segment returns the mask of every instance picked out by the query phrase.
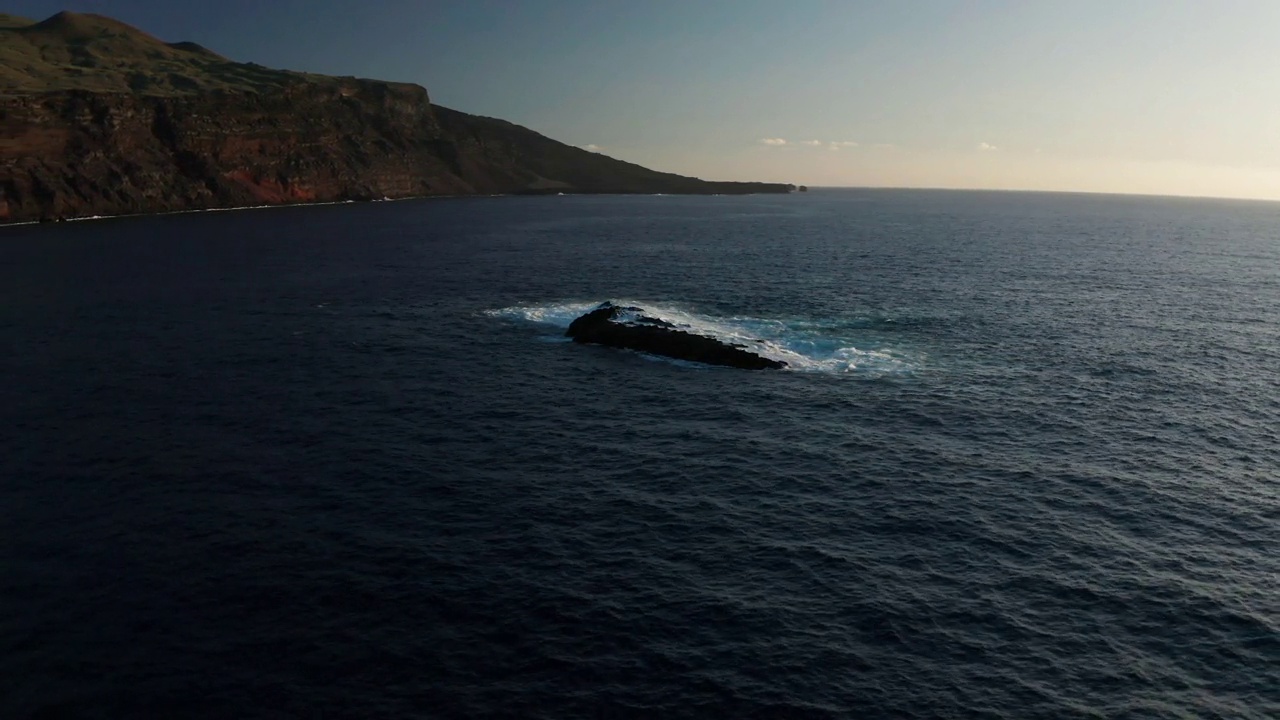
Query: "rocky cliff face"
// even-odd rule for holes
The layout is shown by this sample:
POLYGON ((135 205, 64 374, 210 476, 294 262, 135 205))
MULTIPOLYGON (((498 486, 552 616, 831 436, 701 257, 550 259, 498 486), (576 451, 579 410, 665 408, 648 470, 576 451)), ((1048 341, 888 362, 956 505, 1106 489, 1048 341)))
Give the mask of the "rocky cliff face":
POLYGON ((338 88, 303 85, 273 94, 238 93, 202 96, 150 97, 70 92, 0 99, 0 218, 11 220, 83 215, 155 212, 244 205, 477 192, 476 188, 457 177, 437 155, 444 142, 425 92, 421 88, 359 82, 338 88))
POLYGON ((40 57, 50 57, 49 43, 66 43, 69 57, 84 64, 85 87, 34 92, 31 83, 62 77, 60 65, 21 75, 0 86, 0 222, 83 216, 158 212, 280 203, 335 201, 438 195, 553 192, 729 193, 790 191, 790 186, 753 183, 714 183, 658 172, 559 143, 520 126, 433 106, 421 86, 287 73, 233 63, 202 49, 190 52, 182 45, 156 45, 160 42, 111 20, 62 14, 40 24, 0 31, 39 47, 40 57), (140 48, 189 74, 168 72, 160 82, 144 72, 147 60, 102 67, 104 61, 90 51, 102 38, 140 48), (115 92, 116 80, 144 88, 136 92, 115 92), (196 56, 187 67, 184 53, 196 56))

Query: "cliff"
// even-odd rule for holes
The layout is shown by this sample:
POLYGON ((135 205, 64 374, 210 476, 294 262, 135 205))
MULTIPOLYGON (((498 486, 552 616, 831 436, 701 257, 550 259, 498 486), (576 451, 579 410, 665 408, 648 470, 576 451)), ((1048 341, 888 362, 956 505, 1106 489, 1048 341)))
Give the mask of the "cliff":
POLYGON ((434 106, 421 86, 280 71, 231 61, 193 43, 168 44, 107 17, 62 13, 40 23, 0 14, 0 222, 47 218, 158 212, 264 204, 447 195, 553 192, 602 193, 717 193, 790 192, 792 186, 760 183, 718 183, 654 171, 564 144, 514 124, 434 106))

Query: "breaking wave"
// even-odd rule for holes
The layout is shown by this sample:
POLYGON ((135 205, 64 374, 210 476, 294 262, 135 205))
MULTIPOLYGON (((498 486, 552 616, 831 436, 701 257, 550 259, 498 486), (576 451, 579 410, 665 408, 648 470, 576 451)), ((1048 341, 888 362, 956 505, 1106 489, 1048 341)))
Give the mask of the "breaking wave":
MULTIPOLYGON (((919 368, 923 360, 921 353, 887 341, 882 331, 872 331, 873 322, 844 319, 770 318, 736 315, 720 316, 701 313, 678 305, 616 299, 615 305, 643 307, 642 314, 665 321, 682 330, 745 346, 749 350, 765 357, 786 362, 791 371, 839 374, 856 374, 873 377, 911 374, 919 368)), ((601 305, 601 301, 566 301, 538 305, 524 304, 486 311, 487 316, 564 331, 575 318, 601 305)))

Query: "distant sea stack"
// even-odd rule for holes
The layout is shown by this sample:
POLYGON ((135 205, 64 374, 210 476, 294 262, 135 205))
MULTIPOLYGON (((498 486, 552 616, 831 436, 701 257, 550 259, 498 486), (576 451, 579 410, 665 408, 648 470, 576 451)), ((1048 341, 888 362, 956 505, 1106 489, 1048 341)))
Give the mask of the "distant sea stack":
POLYGON ((194 43, 166 43, 128 25, 103 16, 62 12, 42 22, 0 14, 0 222, 189 210, 235 206, 447 195, 545 193, 635 193, 714 194, 787 193, 796 189, 787 184, 714 182, 655 171, 555 141, 519 125, 434 106, 422 86, 276 70, 232 61, 194 43))

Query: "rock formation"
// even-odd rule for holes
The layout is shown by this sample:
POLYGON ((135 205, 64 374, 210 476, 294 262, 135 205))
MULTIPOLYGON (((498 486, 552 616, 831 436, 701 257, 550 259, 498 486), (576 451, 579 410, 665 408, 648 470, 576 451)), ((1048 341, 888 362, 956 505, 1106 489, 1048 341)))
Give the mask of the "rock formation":
POLYGON ((0 222, 64 217, 159 212, 249 205, 450 195, 526 193, 667 193, 724 194, 792 191, 790 185, 709 182, 647 169, 558 142, 518 125, 434 106, 421 86, 281 71, 230 61, 193 43, 167 44, 127 25, 101 16, 61 13, 39 24, 0 14, 0 222))
POLYGON ((587 343, 640 351, 681 360, 746 369, 780 369, 786 367, 786 363, 761 356, 736 345, 677 329, 671 323, 643 315, 633 315, 644 311, 640 308, 622 307, 608 302, 574 320, 565 334, 578 343, 587 343), (622 317, 624 312, 635 316, 622 317))

